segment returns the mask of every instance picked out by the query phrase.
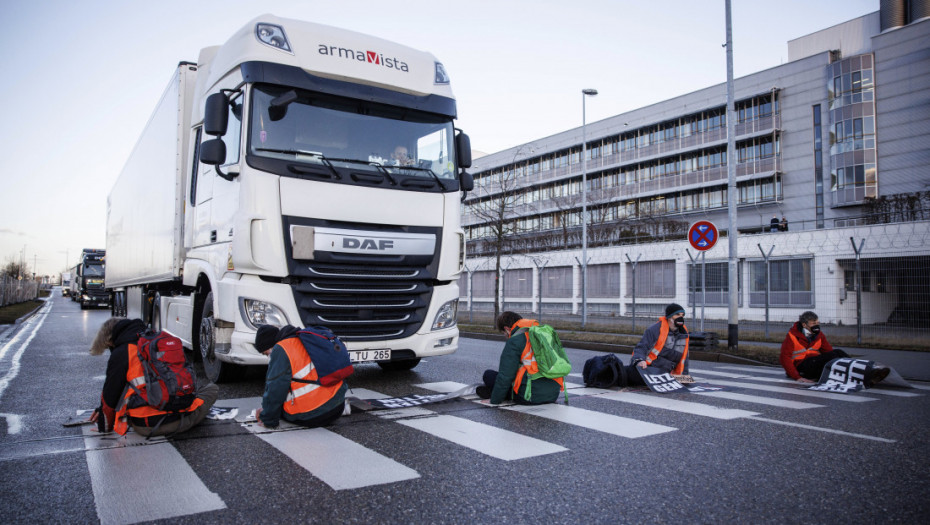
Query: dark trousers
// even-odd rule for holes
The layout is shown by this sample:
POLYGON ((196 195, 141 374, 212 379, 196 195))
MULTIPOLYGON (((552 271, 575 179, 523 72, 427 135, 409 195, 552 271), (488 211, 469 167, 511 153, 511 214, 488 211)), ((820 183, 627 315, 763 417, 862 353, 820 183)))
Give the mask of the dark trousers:
POLYGON ((839 349, 834 349, 833 351, 821 354, 817 356, 812 356, 805 359, 795 366, 800 376, 810 380, 817 381, 820 379, 824 368, 833 359, 849 357, 847 353, 839 349))
MULTIPOLYGON (((498 375, 498 371, 489 369, 484 372, 482 380, 485 386, 488 390, 488 398, 490 398, 490 393, 493 389, 498 375)), ((512 389, 508 393, 506 399, 514 401, 516 404, 527 405, 533 404, 526 400, 521 395, 514 395, 512 389)))
POLYGON ((345 408, 345 404, 341 403, 329 411, 324 413, 321 415, 311 419, 288 419, 286 415, 282 413, 282 418, 291 423, 309 428, 313 428, 327 426, 331 424, 343 414, 345 408))
POLYGON ((193 411, 179 414, 171 421, 151 426, 147 426, 134 423, 130 420, 133 430, 140 435, 148 437, 153 436, 171 435, 183 432, 189 429, 203 421, 217 399, 218 393, 218 386, 212 383, 210 383, 198 389, 197 398, 203 399, 203 404, 193 411))

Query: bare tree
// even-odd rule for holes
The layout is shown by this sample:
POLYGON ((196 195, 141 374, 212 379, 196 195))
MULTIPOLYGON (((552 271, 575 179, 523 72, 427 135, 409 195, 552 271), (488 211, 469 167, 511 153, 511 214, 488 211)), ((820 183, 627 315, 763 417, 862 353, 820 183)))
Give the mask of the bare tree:
POLYGON ((476 190, 472 192, 470 201, 467 206, 477 219, 477 225, 482 225, 490 229, 490 236, 482 241, 481 252, 492 254, 495 260, 494 315, 495 320, 500 313, 500 289, 499 282, 502 256, 508 251, 512 251, 512 238, 517 232, 517 223, 514 219, 516 207, 523 201, 518 180, 519 169, 511 169, 485 177, 476 181, 476 190))
POLYGON ((12 279, 24 278, 29 275, 28 265, 18 260, 13 256, 8 256, 4 265, 0 270, 0 274, 7 277, 14 278, 12 279))

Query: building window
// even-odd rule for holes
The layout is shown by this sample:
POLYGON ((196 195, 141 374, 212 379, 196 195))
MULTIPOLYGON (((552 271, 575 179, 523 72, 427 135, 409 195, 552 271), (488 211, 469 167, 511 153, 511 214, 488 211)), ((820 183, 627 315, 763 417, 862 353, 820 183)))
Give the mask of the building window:
POLYGON ((589 265, 587 268, 587 296, 593 298, 616 298, 620 297, 620 264, 602 264, 600 265, 589 265))
MULTIPOLYGON (((651 298, 674 298, 676 294, 675 260, 664 260, 662 261, 644 261, 637 264, 635 270, 636 297, 651 298)), ((626 297, 632 297, 634 278, 633 264, 626 263, 627 286, 626 297)))
MULTIPOLYGON (((714 262, 706 264, 703 272, 706 284, 706 291, 702 284, 702 264, 689 264, 689 275, 688 284, 689 296, 688 300, 689 305, 728 306, 729 298, 728 262, 714 262)), ((741 279, 742 271, 742 262, 738 262, 738 288, 742 289, 741 279)))
POLYGON ((571 298, 573 289, 573 280, 572 267, 554 267, 542 269, 541 290, 541 294, 543 298, 571 298))
POLYGON ((815 207, 816 229, 824 228, 824 194, 823 171, 822 133, 821 118, 821 105, 813 105, 812 111, 814 138, 814 173, 815 207))
POLYGON ((495 297, 495 287, 497 282, 494 271, 479 271, 473 273, 472 282, 472 297, 495 297))
MULTIPOLYGON (((783 307, 812 307, 814 303, 812 280, 812 258, 797 259, 770 260, 770 267, 769 305, 783 307)), ((750 292, 750 307, 765 307, 766 273, 766 266, 765 261, 753 261, 750 265, 750 277, 752 285, 750 292)))
POLYGON ((504 272, 504 294, 506 298, 523 297, 533 297, 532 269, 512 269, 504 272))

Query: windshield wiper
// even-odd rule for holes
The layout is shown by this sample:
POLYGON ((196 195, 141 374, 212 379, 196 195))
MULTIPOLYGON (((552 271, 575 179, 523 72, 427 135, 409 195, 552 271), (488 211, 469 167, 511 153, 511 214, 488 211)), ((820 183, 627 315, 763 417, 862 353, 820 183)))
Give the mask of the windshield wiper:
POLYGON ((328 168, 336 179, 342 179, 338 173, 338 172, 328 159, 322 153, 299 150, 267 148, 255 148, 255 151, 269 152, 274 153, 287 154, 296 156, 300 155, 307 156, 317 159, 328 168))
POLYGON ((398 166, 397 169, 406 170, 421 171, 429 173, 436 181, 443 191, 447 191, 446 186, 442 182, 439 176, 433 171, 429 168, 425 168, 414 166, 398 166))

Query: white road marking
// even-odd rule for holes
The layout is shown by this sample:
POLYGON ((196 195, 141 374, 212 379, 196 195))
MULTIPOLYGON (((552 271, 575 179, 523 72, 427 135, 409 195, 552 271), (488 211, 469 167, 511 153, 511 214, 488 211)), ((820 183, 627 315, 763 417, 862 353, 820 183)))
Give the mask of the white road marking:
MULTIPOLYGON (((788 384, 801 384, 789 378, 755 377, 743 374, 737 374, 707 370, 701 370, 691 369, 692 372, 697 372, 701 374, 711 375, 739 379, 753 380, 755 381, 788 384)), ((872 388, 861 392, 865 393, 892 396, 895 397, 917 397, 923 395, 916 393, 899 390, 888 389, 879 387, 880 388, 872 388)))
MULTIPOLYGON (((501 409, 528 414, 559 422, 577 426, 628 438, 638 438, 677 430, 676 428, 608 414, 566 405, 554 404, 545 404, 541 405, 516 405, 502 406, 501 409)), ((452 382, 418 384, 414 386, 439 392, 451 392, 463 387, 463 384, 452 382)), ((591 389, 604 394, 611 390, 591 389)))
POLYGON ((7 433, 10 435, 18 434, 22 429, 22 416, 15 414, 8 414, 4 413, 0 415, 7 420, 7 433))
POLYGON ((718 368, 743 371, 744 372, 755 372, 765 374, 778 375, 785 376, 785 371, 781 368, 761 366, 741 365, 729 365, 725 366, 721 366, 718 368))
POLYGON ((743 402, 760 404, 784 408, 799 409, 822 408, 824 405, 774 398, 763 397, 744 394, 733 392, 718 391, 714 392, 694 392, 695 395, 700 395, 743 402))
POLYGON ((42 326, 51 310, 53 302, 47 301, 40 309, 37 313, 25 321, 17 334, 9 341, 0 348, 0 363, 4 360, 9 352, 17 345, 19 345, 10 358, 9 366, 5 374, 0 380, 0 399, 2 399, 3 394, 10 384, 18 375, 20 368, 20 361, 23 354, 42 326))
MULTIPOLYGON (((524 435, 455 416, 441 415, 420 406, 395 410, 371 411, 372 414, 424 432, 473 450, 503 460, 515 460, 566 451, 564 447, 524 435)), ((372 390, 353 388, 351 394, 362 399, 374 399, 391 397, 372 390)), ((461 383, 458 388, 466 386, 461 383)), ((448 382, 441 383, 448 386, 448 382)))
POLYGON ((835 434, 839 435, 888 443, 895 443, 896 440, 848 432, 839 430, 813 426, 809 425, 781 421, 759 417, 752 417, 748 419, 751 419, 781 425, 835 434))
POLYGON ((710 379, 706 381, 713 385, 730 386, 734 387, 758 390, 802 396, 850 402, 860 402, 875 401, 878 399, 849 394, 842 394, 827 392, 809 390, 801 388, 778 387, 774 386, 723 380, 710 379))
POLYGON ((113 439, 102 437, 86 425, 83 429, 87 460, 98 518, 102 524, 124 524, 171 518, 204 512, 225 509, 226 505, 218 495, 208 489, 186 461, 171 444, 161 440, 146 446, 129 446, 134 443, 141 444, 145 439, 132 433, 129 438, 113 439), (158 487, 157 494, 151 491, 151 487, 158 487), (106 445, 112 448, 99 448, 106 445))
MULTIPOLYGON (((353 489, 419 478, 418 472, 408 467, 329 430, 321 428, 309 429, 294 425, 282 420, 278 429, 269 429, 253 423, 241 423, 244 427, 335 490, 353 489)), ((244 418, 253 410, 261 406, 261 397, 217 401, 224 407, 237 407, 244 418)))
POLYGON ((739 409, 729 409, 687 401, 683 401, 666 397, 660 394, 643 394, 627 392, 613 392, 599 396, 602 398, 661 409, 681 412, 695 415, 727 420, 759 415, 757 413, 739 409))
POLYGON ((257 434, 261 439, 286 455, 296 463, 335 490, 353 489, 419 478, 419 473, 408 467, 329 430, 322 428, 314 428, 283 432, 273 432, 257 434))

